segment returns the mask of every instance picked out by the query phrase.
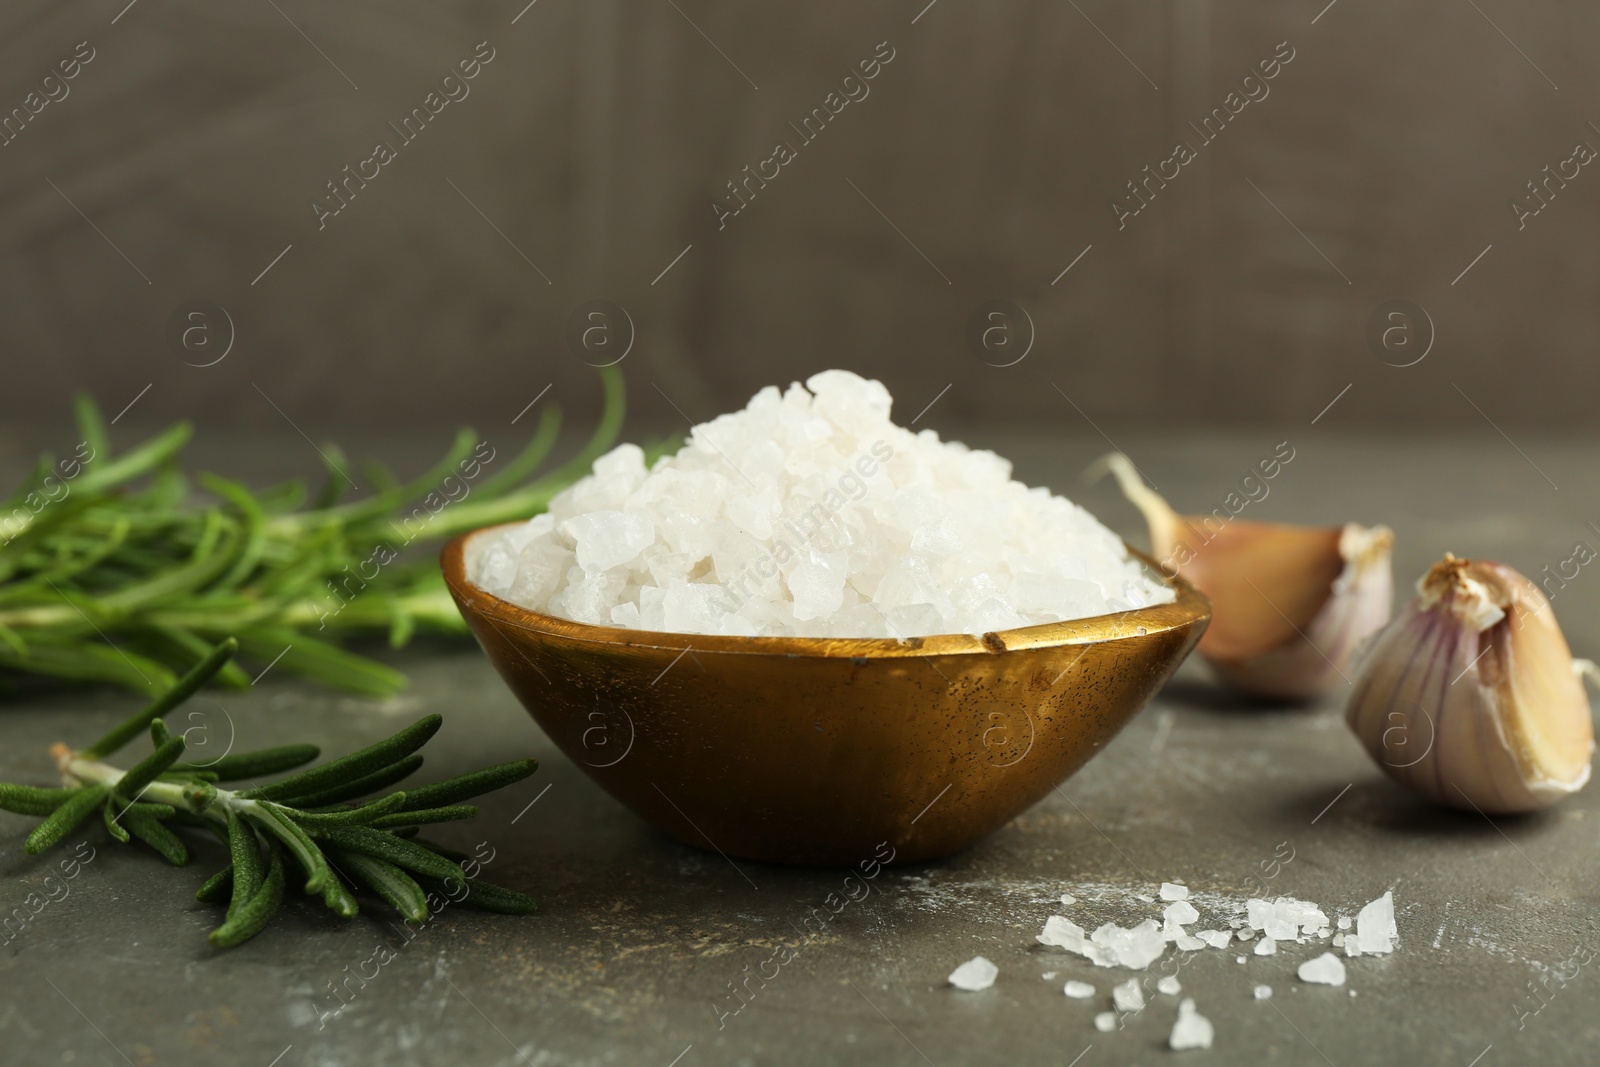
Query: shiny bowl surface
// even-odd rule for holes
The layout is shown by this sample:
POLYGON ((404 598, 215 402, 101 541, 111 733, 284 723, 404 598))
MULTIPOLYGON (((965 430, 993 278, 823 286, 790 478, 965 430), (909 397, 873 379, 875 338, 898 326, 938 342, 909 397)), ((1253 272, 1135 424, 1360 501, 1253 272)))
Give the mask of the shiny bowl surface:
POLYGON ((1034 804, 1083 765, 1135 715, 1196 645, 1211 615, 1206 598, 1179 578, 1168 581, 1178 596, 1173 603, 1087 619, 984 634, 934 636, 909 640, 714 636, 592 626, 538 613, 478 589, 466 576, 469 544, 492 527, 455 538, 442 551, 443 573, 457 605, 497 671, 551 739, 600 786, 668 837, 688 845, 761 861, 852 866, 891 853, 898 864, 945 857, 976 842, 1034 804))

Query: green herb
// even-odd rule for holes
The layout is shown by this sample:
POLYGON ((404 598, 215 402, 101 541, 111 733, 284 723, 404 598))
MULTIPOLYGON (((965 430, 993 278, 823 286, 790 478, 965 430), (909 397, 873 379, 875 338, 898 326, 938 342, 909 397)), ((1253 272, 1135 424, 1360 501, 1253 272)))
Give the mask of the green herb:
POLYGON ((33 855, 56 844, 99 810, 112 836, 125 843, 136 837, 176 867, 189 862, 189 848, 167 823, 208 828, 227 844, 231 862, 200 888, 197 900, 229 904, 223 923, 209 934, 212 944, 230 948, 258 934, 279 910, 287 885, 297 883, 342 917, 357 914, 352 887, 371 891, 412 921, 428 917, 426 886, 441 888, 460 903, 485 910, 526 914, 536 909, 533 901, 519 892, 471 881, 443 849, 412 838, 419 825, 474 816, 478 809, 457 802, 521 781, 537 769, 533 759, 510 762, 415 789, 357 801, 405 776, 421 764, 419 752, 443 721, 434 714, 365 749, 264 785, 234 790, 215 784, 281 772, 312 762, 320 754, 314 745, 296 745, 228 756, 204 766, 181 763, 185 740, 171 733, 161 716, 223 671, 239 645, 231 638, 220 643, 165 693, 96 742, 77 751, 59 743, 51 749, 66 788, 0 784, 0 809, 44 818, 26 839, 25 851, 33 855), (148 729, 153 752, 125 771, 102 761, 148 729))
MULTIPOLYGON (((431 554, 406 551, 485 525, 533 516, 609 447, 620 429, 625 397, 620 371, 605 369, 605 410, 588 444, 562 468, 541 478, 534 476, 557 439, 560 411, 547 405, 531 441, 515 456, 500 455, 466 429, 436 467, 405 484, 377 464, 363 470, 376 493, 347 503, 340 499, 353 482, 340 450, 324 446, 328 480, 313 499, 298 481, 254 492, 229 479, 202 473, 196 493, 177 464, 192 428, 182 423, 115 457, 100 415, 90 399, 79 397, 76 412, 82 441, 73 457, 57 462, 46 455, 16 493, 0 504, 0 668, 81 681, 111 682, 150 694, 167 688, 223 637, 237 636, 242 653, 258 663, 370 696, 390 695, 406 683, 398 671, 339 647, 347 636, 382 632, 399 648, 418 630, 466 633, 431 554)), ((242 688, 251 676, 232 663, 217 676, 221 684, 242 688)))

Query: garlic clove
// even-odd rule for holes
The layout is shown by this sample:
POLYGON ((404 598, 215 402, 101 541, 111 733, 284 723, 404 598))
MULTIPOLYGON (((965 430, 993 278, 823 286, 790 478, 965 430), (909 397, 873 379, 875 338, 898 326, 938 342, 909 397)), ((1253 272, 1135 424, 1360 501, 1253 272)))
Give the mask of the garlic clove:
POLYGON ((1203 516, 1181 516, 1144 482, 1127 457, 1113 453, 1095 465, 1115 475, 1125 496, 1143 512, 1150 531, 1153 554, 1167 573, 1181 575, 1213 601, 1213 619, 1197 648, 1221 678, 1242 691, 1265 697, 1300 701, 1312 699, 1348 682, 1355 649, 1388 620, 1392 602, 1391 550, 1394 536, 1386 526, 1314 527, 1203 516))
POLYGON ((1488 814, 1525 812, 1549 806, 1587 783, 1594 742, 1590 710, 1575 661, 1544 594, 1514 569, 1494 562, 1462 560, 1448 554, 1418 582, 1418 594, 1373 641, 1366 652, 1346 710, 1346 720, 1382 769, 1396 780, 1438 803, 1488 814))
MULTIPOLYGON (((1351 682, 1355 672, 1354 662, 1363 642, 1388 622, 1394 593, 1390 561, 1393 537, 1389 528, 1347 524, 1338 535, 1337 558, 1343 563, 1321 606, 1305 624, 1296 624, 1294 636, 1262 653, 1232 656, 1216 651, 1206 656, 1218 675, 1239 689, 1262 696, 1305 702, 1351 682)), ((1268 585, 1258 581, 1257 599, 1265 602, 1268 585)), ((1288 616, 1288 608, 1275 604, 1288 616)))

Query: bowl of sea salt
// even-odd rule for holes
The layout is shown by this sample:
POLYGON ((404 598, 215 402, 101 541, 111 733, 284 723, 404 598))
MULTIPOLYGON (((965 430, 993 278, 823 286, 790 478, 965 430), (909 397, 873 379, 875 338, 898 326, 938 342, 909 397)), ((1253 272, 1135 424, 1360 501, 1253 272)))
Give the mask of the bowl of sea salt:
POLYGON ((1010 463, 995 454, 894 425, 883 385, 835 369, 780 390, 763 388, 744 409, 693 428, 683 449, 646 467, 641 449, 624 444, 594 462, 593 472, 556 496, 544 515, 463 535, 443 550, 444 577, 464 617, 506 683, 555 743, 607 791, 663 833, 685 844, 764 861, 815 864, 929 860, 955 853, 1003 825, 1079 768, 1130 720, 1195 646, 1211 614, 1202 594, 1159 571, 1080 506, 1012 479, 1010 463))

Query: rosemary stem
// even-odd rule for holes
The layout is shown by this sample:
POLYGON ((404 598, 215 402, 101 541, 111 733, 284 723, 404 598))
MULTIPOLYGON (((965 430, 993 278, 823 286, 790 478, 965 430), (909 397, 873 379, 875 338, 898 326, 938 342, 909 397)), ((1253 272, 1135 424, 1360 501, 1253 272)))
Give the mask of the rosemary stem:
MULTIPOLYGON (((198 810, 185 794, 185 787, 180 783, 157 780, 146 786, 137 796, 141 801, 164 804, 222 823, 226 821, 221 812, 231 807, 237 814, 256 807, 256 801, 237 797, 236 791, 216 787, 215 800, 204 810, 198 810)), ((59 743, 52 748, 65 785, 70 787, 80 784, 101 784, 114 787, 125 775, 125 771, 101 761, 83 758, 59 743)))

